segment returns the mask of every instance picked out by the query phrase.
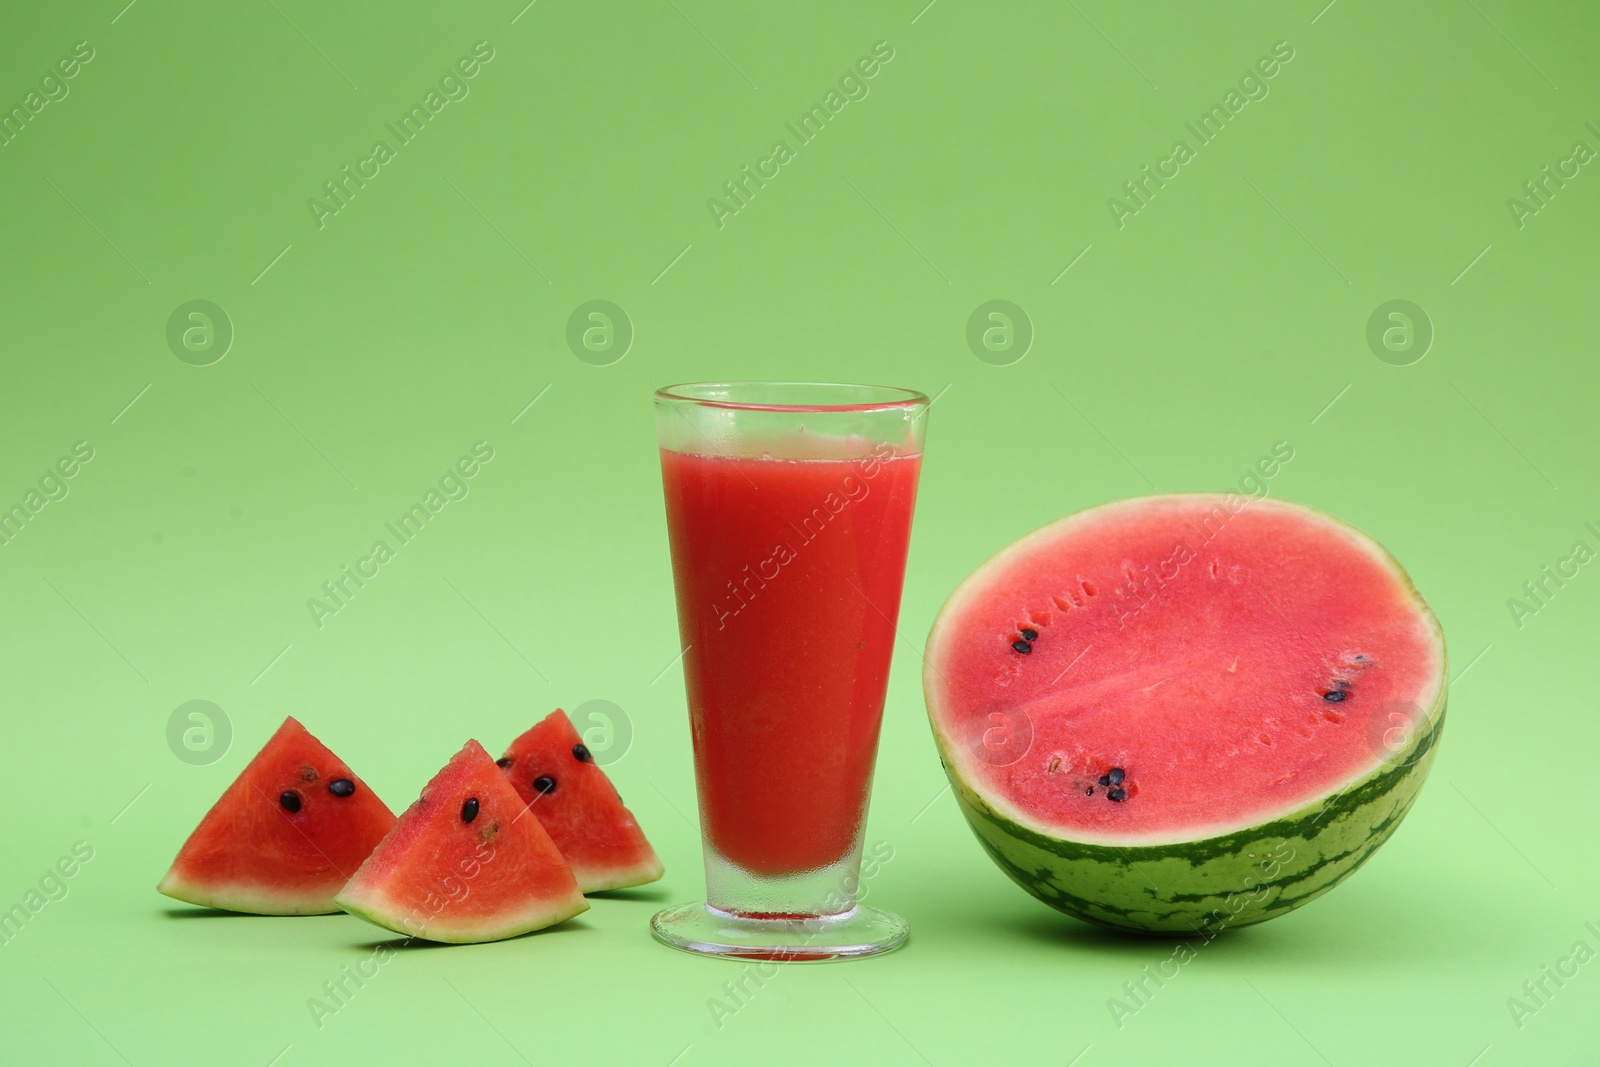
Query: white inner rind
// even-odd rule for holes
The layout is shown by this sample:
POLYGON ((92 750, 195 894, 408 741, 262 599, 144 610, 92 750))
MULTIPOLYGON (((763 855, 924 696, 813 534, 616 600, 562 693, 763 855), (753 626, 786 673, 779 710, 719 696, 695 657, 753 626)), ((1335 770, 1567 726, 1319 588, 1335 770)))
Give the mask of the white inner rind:
POLYGON ((420 907, 409 907, 394 899, 381 887, 343 891, 335 899, 338 908, 378 926, 422 939, 456 943, 498 940, 527 933, 553 925, 588 910, 589 903, 575 891, 570 897, 552 901, 547 898, 529 901, 518 907, 509 907, 494 915, 462 916, 435 915, 418 922, 413 917, 420 907))

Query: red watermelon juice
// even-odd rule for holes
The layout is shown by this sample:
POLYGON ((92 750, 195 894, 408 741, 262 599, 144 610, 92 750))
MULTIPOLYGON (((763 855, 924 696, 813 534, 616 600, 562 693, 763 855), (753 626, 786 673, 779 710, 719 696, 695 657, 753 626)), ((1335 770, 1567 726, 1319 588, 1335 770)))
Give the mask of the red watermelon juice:
MULTIPOLYGON (((661 460, 701 814, 713 906, 718 904, 713 868, 724 863, 763 880, 804 874, 849 861, 851 900, 889 670, 921 457, 914 435, 902 446, 860 438, 800 434, 763 441, 740 452, 661 449, 661 460)), ((827 911, 791 911, 775 896, 771 912, 728 907, 744 915, 790 916, 827 911)))

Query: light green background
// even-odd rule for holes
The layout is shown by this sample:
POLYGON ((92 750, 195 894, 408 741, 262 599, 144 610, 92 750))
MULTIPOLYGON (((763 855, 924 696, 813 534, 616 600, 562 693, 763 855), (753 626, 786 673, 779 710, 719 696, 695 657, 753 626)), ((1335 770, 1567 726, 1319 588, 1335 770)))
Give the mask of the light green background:
POLYGON ((0 553, 5 773, 0 905, 10 906, 80 839, 95 857, 0 953, 0 1057, 10 1063, 281 1064, 400 1062, 871 1063, 1593 1063, 1600 1054, 1600 963, 1587 966, 1519 1029, 1506 1002, 1600 923, 1594 680, 1600 565, 1591 564, 1519 628, 1506 601, 1598 527, 1595 322, 1600 176, 1588 165, 1519 229, 1505 202, 1600 124, 1594 8, 1578 4, 1324 2, 1212 5, 826 3, 770 8, 695 0, 368 6, 103 0, 0 14, 0 104, 11 107, 80 39, 96 56, 0 153, 0 504, 10 506, 80 439, 96 456, 0 553), (985 860, 943 789, 919 694, 920 643, 944 595, 979 561, 1021 533, 1079 507, 1149 491, 1230 486, 1279 440, 1296 451, 1270 489, 1353 520, 1397 553, 1444 621, 1452 653, 1451 719, 1431 783, 1397 838, 1345 888, 1289 917, 1215 941, 1119 1030, 1106 1002, 1173 945, 1106 936, 1036 904, 985 860), (645 932, 651 910, 700 892, 699 842, 648 393, 666 382, 721 377, 876 381, 937 394, 869 834, 896 849, 870 893, 913 924, 905 951, 853 965, 786 969, 718 1030, 707 1005, 739 968, 662 949, 645 932), (596 698, 626 709, 636 738, 612 774, 669 865, 660 887, 604 900, 558 931, 485 947, 405 950, 319 1030, 306 1002, 383 936, 358 920, 198 917, 152 890, 184 835, 286 713, 298 715, 398 809, 469 735, 496 749, 549 708, 596 698), (305 604, 478 439, 497 455, 433 524, 320 630, 305 604), (895 50, 869 87, 719 230, 706 203, 881 40, 895 50), (1280 40, 1295 50, 1269 87, 1119 230, 1106 204, 1280 40), (321 230, 306 204, 481 39, 495 58, 321 230), (1391 298, 1419 303, 1437 334, 1424 360, 1392 367, 1367 349, 1367 317, 1391 298), (192 698, 220 704, 237 734, 221 761, 195 768, 167 749, 167 717, 192 698), (237 335, 220 363, 192 367, 167 348, 168 316, 194 298, 225 308, 237 335), (593 367, 567 348, 567 317, 592 298, 624 307, 636 336, 621 362, 593 367), (998 368, 968 350, 967 318, 991 298, 1023 307, 1036 334, 1025 359, 998 368))

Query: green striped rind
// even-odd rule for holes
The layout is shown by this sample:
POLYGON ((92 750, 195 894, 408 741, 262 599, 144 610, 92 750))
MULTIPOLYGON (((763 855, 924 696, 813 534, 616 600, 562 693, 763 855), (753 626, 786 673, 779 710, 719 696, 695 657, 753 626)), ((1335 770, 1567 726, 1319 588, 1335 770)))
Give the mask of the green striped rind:
POLYGON ((1359 868, 1392 833, 1411 806, 1431 766, 1445 717, 1445 693, 1443 685, 1425 721, 1429 724, 1375 770, 1337 794, 1259 826, 1213 838, 1159 846, 1120 847, 1061 840, 1024 827, 996 811, 957 775, 941 741, 941 757, 959 805, 983 848, 1006 874, 1039 900, 1077 918, 1100 925, 1142 933, 1210 932, 1262 922, 1287 912, 1327 892, 1359 868))

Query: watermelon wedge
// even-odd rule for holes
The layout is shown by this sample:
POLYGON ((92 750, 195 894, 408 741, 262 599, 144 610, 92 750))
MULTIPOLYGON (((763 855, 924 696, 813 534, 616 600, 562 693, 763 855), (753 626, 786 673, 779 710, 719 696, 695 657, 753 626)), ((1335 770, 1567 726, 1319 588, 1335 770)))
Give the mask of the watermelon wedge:
POLYGON ((395 823, 395 815, 350 768, 293 718, 288 717, 191 833, 157 890, 184 902, 233 911, 272 915, 337 913, 333 897, 395 823))
POLYGON ((557 709, 515 740, 497 764, 567 859, 584 893, 642 885, 661 878, 664 867, 602 768, 594 760, 564 711, 557 709))
POLYGON ((947 600, 928 639, 924 685, 933 733, 962 812, 990 857, 1030 894, 1067 913, 1103 925, 1141 932, 1203 932, 1264 921, 1313 900, 1346 879, 1391 835, 1412 805, 1431 764, 1445 714, 1446 657, 1440 625, 1398 563, 1380 546, 1350 525, 1301 505, 1232 495, 1192 494, 1124 500, 1069 516, 1018 541, 977 569, 947 600))
POLYGON ((337 906, 372 923, 414 937, 449 943, 474 943, 508 938, 550 926, 588 910, 573 874, 553 842, 477 741, 471 739, 436 775, 336 897, 337 906))

